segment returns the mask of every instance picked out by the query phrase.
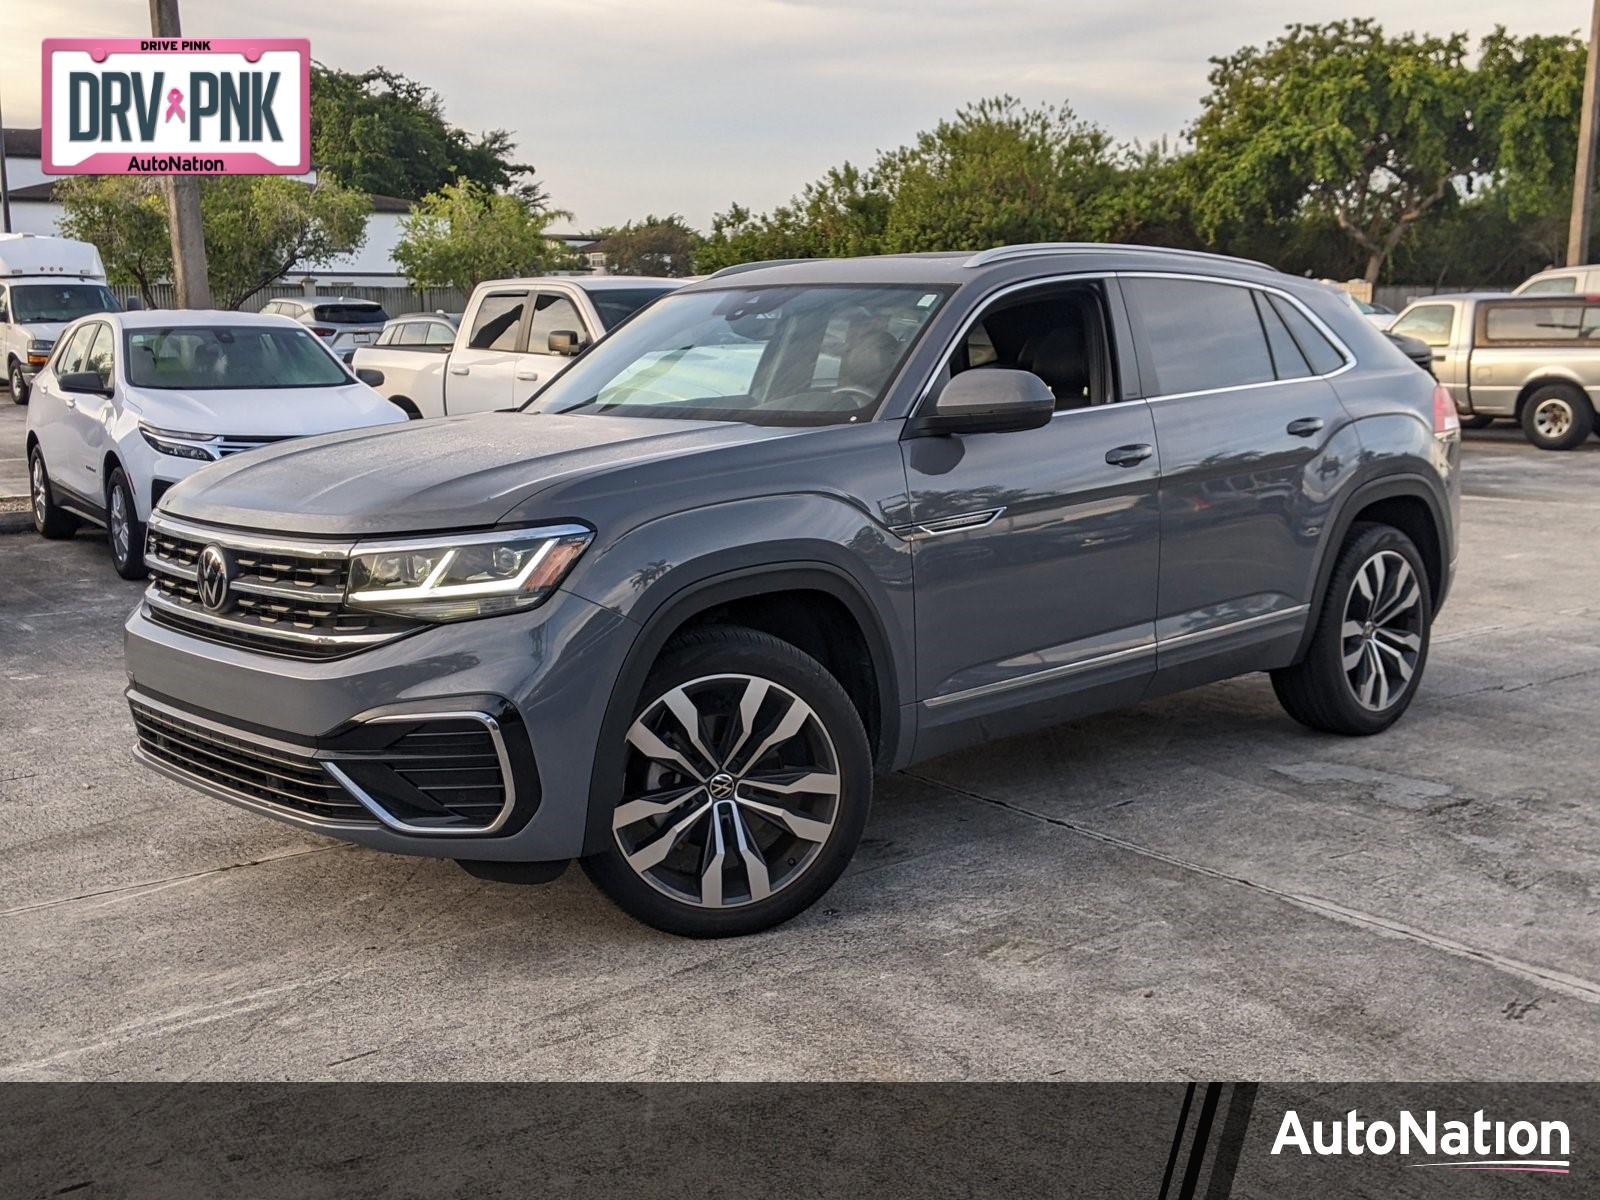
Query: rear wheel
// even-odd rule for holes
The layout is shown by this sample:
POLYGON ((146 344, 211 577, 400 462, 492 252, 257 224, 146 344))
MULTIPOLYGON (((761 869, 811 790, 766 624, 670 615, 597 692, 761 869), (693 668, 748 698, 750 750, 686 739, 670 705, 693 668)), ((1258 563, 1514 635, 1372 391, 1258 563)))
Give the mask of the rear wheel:
POLYGON ((625 757, 623 790, 609 818, 610 836, 606 850, 583 861, 585 870, 606 895, 632 916, 666 932, 695 937, 737 936, 773 927, 808 908, 834 883, 853 855, 866 821, 872 787, 871 756, 861 718, 842 686, 813 659, 788 643, 750 629, 712 626, 674 640, 648 678, 620 752, 625 757))
POLYGON ((71 537, 80 525, 79 518, 56 505, 42 451, 36 445, 29 454, 31 511, 36 532, 49 540, 71 537))
POLYGON ((1547 450, 1569 450, 1581 444, 1593 431, 1595 422, 1594 411, 1587 395, 1578 387, 1562 384, 1550 384, 1536 390, 1524 404, 1521 420, 1527 439, 1537 447, 1547 450))
POLYGON ((1387 525, 1359 524, 1352 529, 1331 576, 1311 644, 1303 662, 1270 675, 1278 699, 1290 716, 1313 729, 1348 735, 1370 735, 1386 729, 1403 714, 1414 696, 1428 656, 1432 614, 1429 581, 1419 553, 1407 535, 1387 525))
POLYGON ((144 561, 145 525, 138 520, 131 486, 123 470, 119 467, 113 470, 107 486, 107 533, 113 563, 119 575, 125 579, 136 580, 145 578, 146 572, 144 561))

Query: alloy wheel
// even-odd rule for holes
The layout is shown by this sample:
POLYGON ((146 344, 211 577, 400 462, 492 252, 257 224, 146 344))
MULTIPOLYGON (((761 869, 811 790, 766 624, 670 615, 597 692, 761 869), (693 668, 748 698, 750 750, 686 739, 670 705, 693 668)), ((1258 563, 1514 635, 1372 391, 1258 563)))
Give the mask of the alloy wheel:
POLYGON ((1575 417, 1572 403, 1563 397, 1553 396, 1538 402, 1533 417, 1533 423, 1540 436, 1553 441, 1565 437, 1571 428, 1575 417))
POLYGON ((44 529, 48 511, 48 488, 42 458, 36 453, 31 463, 30 472, 31 497, 33 514, 37 528, 44 529))
POLYGON ((1382 550, 1372 555, 1357 572, 1346 600, 1341 629, 1342 667, 1356 701, 1371 712, 1382 712, 1401 699, 1413 678, 1423 646, 1423 610, 1421 586, 1409 562, 1394 550, 1382 550))
POLYGON ((654 889, 682 903, 707 908, 729 908, 760 902, 790 886, 812 865, 832 832, 839 810, 842 782, 834 741, 814 710, 794 692, 770 680, 742 673, 702 677, 674 687, 648 704, 628 730, 624 795, 613 815, 613 834, 628 866, 654 889))
POLYGON ((113 554, 119 564, 128 562, 131 547, 131 540, 127 504, 124 491, 121 487, 113 487, 111 493, 109 531, 112 543, 113 554))

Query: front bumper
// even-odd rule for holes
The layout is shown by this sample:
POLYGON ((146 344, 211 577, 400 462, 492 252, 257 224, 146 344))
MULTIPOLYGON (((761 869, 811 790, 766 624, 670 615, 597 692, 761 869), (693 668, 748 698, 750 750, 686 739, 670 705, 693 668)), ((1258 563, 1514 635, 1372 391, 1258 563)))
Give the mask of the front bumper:
POLYGON ((142 602, 126 623, 125 644, 130 703, 139 707, 139 759, 172 778, 253 812, 374 848, 401 853, 515 862, 553 861, 576 857, 583 848, 595 738, 632 638, 632 625, 611 611, 569 593, 559 592, 533 611, 432 627, 348 657, 320 662, 288 659, 204 640, 154 622, 142 602), (352 764, 382 727, 423 717, 491 718, 496 727, 508 797, 504 812, 469 829, 428 827, 385 802, 367 804, 374 789, 352 764), (177 739, 169 746, 158 740, 163 721, 177 739), (293 783, 272 776, 283 771, 293 783))

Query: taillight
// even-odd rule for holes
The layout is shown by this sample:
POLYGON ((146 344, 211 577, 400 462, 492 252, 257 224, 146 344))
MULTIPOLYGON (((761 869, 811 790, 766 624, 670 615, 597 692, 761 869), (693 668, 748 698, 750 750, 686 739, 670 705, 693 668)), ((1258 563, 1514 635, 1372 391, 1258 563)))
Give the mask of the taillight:
POLYGON ((311 331, 318 336, 327 337, 332 337, 338 332, 334 327, 310 326, 311 331))
POLYGON ((1433 428, 1436 435, 1443 436, 1459 436, 1461 426, 1454 402, 1444 385, 1437 385, 1433 392, 1433 428))

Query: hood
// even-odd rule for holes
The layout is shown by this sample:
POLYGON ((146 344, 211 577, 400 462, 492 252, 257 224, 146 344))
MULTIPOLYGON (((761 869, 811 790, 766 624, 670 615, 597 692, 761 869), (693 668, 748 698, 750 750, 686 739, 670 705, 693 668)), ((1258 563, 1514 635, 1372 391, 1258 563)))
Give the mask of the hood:
POLYGON ((405 420, 403 412, 364 384, 352 383, 346 386, 272 389, 200 389, 192 390, 128 388, 128 398, 146 423, 167 430, 204 434, 275 437, 314 435, 405 420))
MULTIPOLYGON (((640 465, 653 457, 681 455, 777 438, 794 431, 733 423, 537 413, 491 413, 423 421, 304 439, 273 446, 206 467, 164 494, 163 509, 178 517, 250 529, 333 537, 427 532, 492 526, 535 494, 573 477, 640 465)), ((582 513, 549 513, 551 519, 581 518, 582 513)))
POLYGON ((53 343, 58 340, 69 322, 19 322, 16 326, 30 338, 53 343))

